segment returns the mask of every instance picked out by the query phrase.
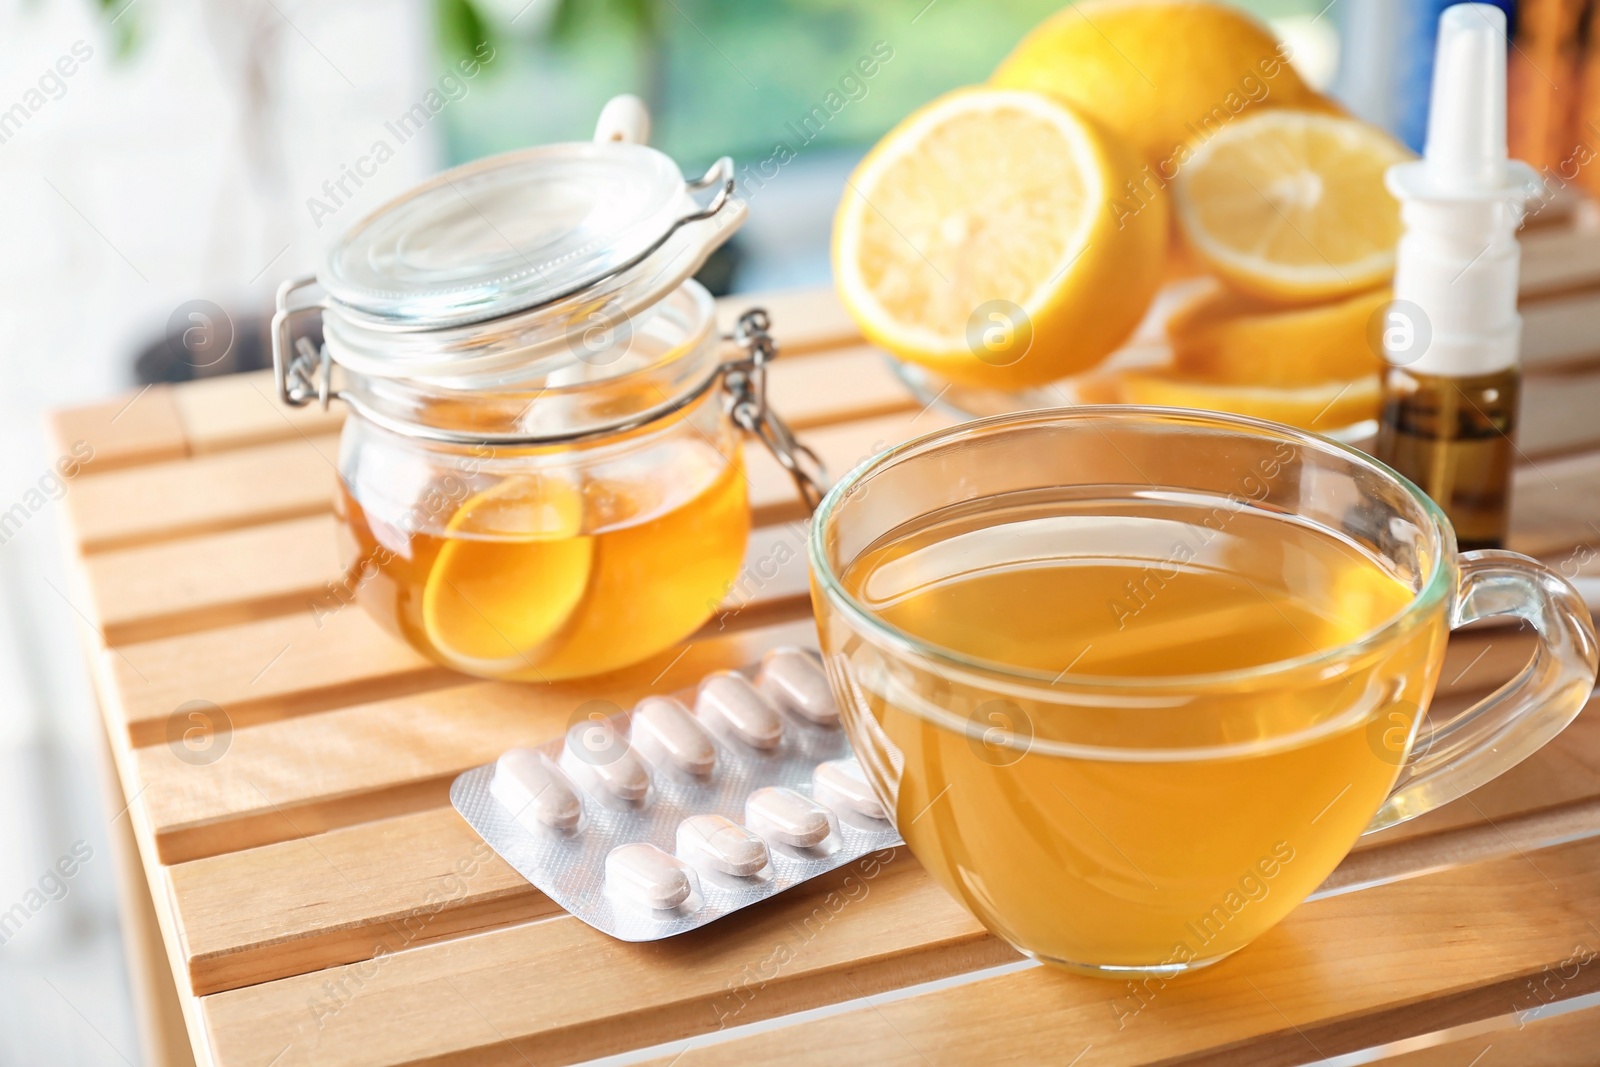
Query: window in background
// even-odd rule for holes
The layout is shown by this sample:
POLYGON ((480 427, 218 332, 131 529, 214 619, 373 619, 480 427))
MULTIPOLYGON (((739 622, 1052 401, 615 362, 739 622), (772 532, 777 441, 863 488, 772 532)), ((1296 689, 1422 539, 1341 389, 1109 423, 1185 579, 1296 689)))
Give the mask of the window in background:
MULTIPOLYGON (((826 246, 832 211, 849 170, 869 145, 914 108, 957 86, 982 81, 1028 29, 1062 6, 1055 0, 769 0, 447 0, 439 6, 443 42, 468 41, 486 33, 495 50, 494 73, 449 111, 446 146, 452 163, 527 145, 587 137, 603 101, 622 91, 644 96, 655 117, 654 143, 692 171, 725 154, 734 157, 753 212, 747 227, 718 268, 732 288, 756 289, 826 282, 826 246)), ((1260 0, 1239 5, 1276 22, 1308 64, 1331 71, 1332 19, 1323 15, 1325 0, 1260 0)))

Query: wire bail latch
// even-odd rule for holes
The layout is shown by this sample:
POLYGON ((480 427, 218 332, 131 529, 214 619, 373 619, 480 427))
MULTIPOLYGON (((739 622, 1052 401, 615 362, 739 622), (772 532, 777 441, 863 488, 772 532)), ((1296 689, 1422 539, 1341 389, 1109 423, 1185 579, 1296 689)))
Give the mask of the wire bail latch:
POLYGON ((764 308, 753 308, 740 315, 728 339, 743 349, 746 358, 722 364, 722 379, 727 409, 735 424, 760 440, 793 480, 809 511, 814 510, 826 493, 827 479, 825 467, 815 452, 798 440, 788 426, 768 405, 766 391, 766 366, 779 352, 770 332, 770 317, 764 308))

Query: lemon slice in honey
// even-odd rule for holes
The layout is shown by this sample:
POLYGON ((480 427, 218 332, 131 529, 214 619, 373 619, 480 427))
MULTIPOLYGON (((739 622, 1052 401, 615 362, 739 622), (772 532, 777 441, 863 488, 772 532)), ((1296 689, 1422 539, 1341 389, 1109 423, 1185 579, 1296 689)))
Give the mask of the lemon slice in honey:
POLYGON ((537 665, 572 620, 588 590, 595 553, 595 538, 583 533, 584 505, 581 487, 576 482, 556 475, 527 475, 510 478, 466 500, 451 518, 423 591, 422 614, 427 640, 442 661, 459 670, 488 677, 537 676, 537 665))

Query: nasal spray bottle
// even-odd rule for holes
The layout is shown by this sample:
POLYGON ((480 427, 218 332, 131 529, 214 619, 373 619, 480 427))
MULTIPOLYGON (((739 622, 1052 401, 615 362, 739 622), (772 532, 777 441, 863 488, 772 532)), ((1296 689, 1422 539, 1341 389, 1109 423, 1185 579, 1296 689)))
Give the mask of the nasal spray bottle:
POLYGON ((1537 189, 1538 175, 1526 164, 1506 158, 1506 16, 1497 6, 1466 2, 1446 9, 1441 15, 1424 159, 1391 167, 1387 187, 1401 202, 1405 235, 1399 243, 1393 301, 1384 312, 1383 345, 1387 365, 1376 455, 1425 490, 1449 515, 1462 550, 1502 546, 1507 531, 1510 478, 1519 392, 1520 317, 1516 310, 1520 253, 1515 233, 1522 220, 1524 201, 1537 189))

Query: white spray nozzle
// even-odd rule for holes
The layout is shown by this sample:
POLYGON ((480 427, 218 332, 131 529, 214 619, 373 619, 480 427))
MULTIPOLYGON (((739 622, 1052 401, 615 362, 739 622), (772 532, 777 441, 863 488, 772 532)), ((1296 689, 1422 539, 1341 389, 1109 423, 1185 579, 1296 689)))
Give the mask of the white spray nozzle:
POLYGON ((1423 343, 1391 346, 1386 332, 1386 358, 1420 373, 1461 376, 1491 373, 1516 364, 1521 322, 1516 310, 1519 249, 1515 236, 1525 200, 1538 178, 1524 163, 1508 160, 1506 136, 1506 18, 1498 7, 1480 3, 1462 3, 1447 8, 1440 17, 1425 158, 1390 168, 1386 185, 1401 202, 1405 232, 1398 249, 1394 294, 1403 314, 1417 319, 1407 337, 1427 337, 1423 343))
POLYGON ((1503 10, 1490 4, 1466 3, 1446 8, 1440 19, 1425 155, 1431 184, 1441 190, 1471 191, 1502 188, 1506 180, 1506 20, 1503 10))

